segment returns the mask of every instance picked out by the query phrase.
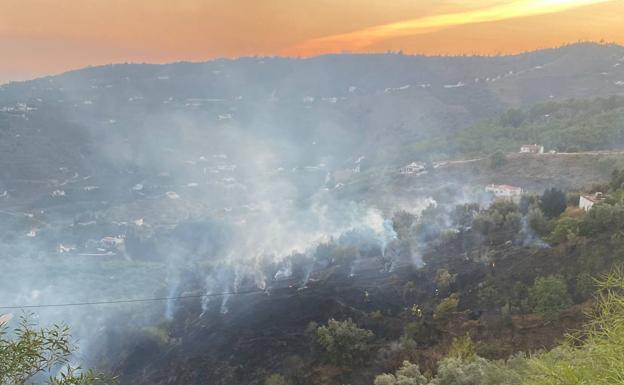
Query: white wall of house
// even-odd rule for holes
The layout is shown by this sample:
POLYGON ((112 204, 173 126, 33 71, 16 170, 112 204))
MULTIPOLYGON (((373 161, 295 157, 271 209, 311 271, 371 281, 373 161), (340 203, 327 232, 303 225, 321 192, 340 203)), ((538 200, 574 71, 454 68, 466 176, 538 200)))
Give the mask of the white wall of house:
POLYGON ((412 174, 419 173, 425 170, 426 168, 426 164, 414 162, 406 166, 400 168, 399 171, 402 174, 412 174))
POLYGON ((592 208, 595 203, 593 200, 588 197, 581 195, 579 201, 579 208, 584 209, 582 210, 588 211, 592 208))
POLYGON ((532 153, 543 154, 544 152, 544 146, 532 145, 522 145, 520 151, 522 153, 532 153))
POLYGON ((485 191, 493 194, 496 199, 503 200, 509 200, 515 202, 519 202, 522 195, 522 189, 518 187, 502 185, 490 185, 485 187, 485 191))

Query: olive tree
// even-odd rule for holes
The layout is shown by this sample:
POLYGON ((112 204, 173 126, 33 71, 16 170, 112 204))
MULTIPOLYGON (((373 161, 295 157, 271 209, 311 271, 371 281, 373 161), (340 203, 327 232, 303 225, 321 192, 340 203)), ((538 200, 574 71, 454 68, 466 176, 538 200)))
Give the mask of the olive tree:
POLYGON ((337 365, 354 365, 361 364, 365 359, 369 352, 368 342, 373 338, 373 333, 368 330, 360 328, 351 320, 339 321, 330 318, 326 326, 322 326, 317 329, 317 341, 325 350, 328 360, 337 365))

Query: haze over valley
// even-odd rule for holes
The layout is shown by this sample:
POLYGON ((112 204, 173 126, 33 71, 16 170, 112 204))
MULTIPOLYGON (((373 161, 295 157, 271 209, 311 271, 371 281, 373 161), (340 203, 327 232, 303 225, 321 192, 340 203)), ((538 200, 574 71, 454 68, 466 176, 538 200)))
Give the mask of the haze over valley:
POLYGON ((607 272, 621 260, 620 210, 601 228, 600 207, 622 208, 621 171, 624 167, 624 47, 616 44, 579 43, 509 56, 420 56, 391 52, 383 54, 333 54, 307 58, 259 57, 164 64, 119 64, 98 66, 0 86, 0 313, 29 314, 43 324, 68 322, 81 347, 70 363, 97 367, 114 375, 121 384, 263 384, 272 374, 284 377, 284 384, 381 384, 374 377, 397 370, 405 360, 419 365, 429 381, 444 370, 435 365, 464 334, 482 342, 478 355, 503 360, 517 353, 552 347, 568 329, 581 327, 592 291, 584 286, 593 277, 607 272), (375 335, 367 353, 348 362, 325 352, 315 333, 331 319, 352 320, 375 335), (523 300, 540 277, 561 276, 570 291, 554 319, 523 300), (448 319, 440 316, 439 304, 448 299, 456 305, 448 319), (584 195, 599 203, 595 209, 580 207, 584 195), (523 283, 518 292, 504 284, 511 281, 523 283), (551 197, 562 207, 550 211, 551 197))

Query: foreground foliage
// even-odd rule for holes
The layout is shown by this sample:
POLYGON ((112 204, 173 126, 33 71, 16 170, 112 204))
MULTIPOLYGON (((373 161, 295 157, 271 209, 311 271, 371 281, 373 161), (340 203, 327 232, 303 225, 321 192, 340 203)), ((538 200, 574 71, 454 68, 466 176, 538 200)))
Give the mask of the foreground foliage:
POLYGON ((71 359, 76 350, 76 346, 72 342, 68 325, 55 325, 49 328, 37 328, 35 324, 30 323, 26 317, 22 317, 16 329, 11 331, 4 325, 0 324, 0 385, 22 385, 40 383, 40 379, 48 377, 46 384, 53 385, 86 385, 105 384, 110 382, 91 370, 83 370, 70 364, 71 359))
MULTIPOLYGON (((471 340, 467 337, 456 339, 451 348, 447 357, 439 362, 436 376, 427 382, 416 366, 407 361, 395 374, 381 374, 375 380, 374 385, 544 385, 614 385, 624 383, 624 304, 624 269, 617 269, 598 282, 599 291, 596 297, 596 305, 588 323, 582 331, 569 336, 562 344, 547 352, 539 353, 529 357, 519 354, 504 361, 490 361, 475 354, 471 340)), ((558 286, 557 277, 550 277, 548 280, 558 286)))
POLYGON ((536 356, 529 361, 531 369, 531 375, 526 383, 528 385, 608 385, 624 383, 624 321, 624 271, 619 269, 599 282, 600 290, 597 299, 597 304, 590 322, 580 334, 570 336, 565 343, 549 352, 536 356))

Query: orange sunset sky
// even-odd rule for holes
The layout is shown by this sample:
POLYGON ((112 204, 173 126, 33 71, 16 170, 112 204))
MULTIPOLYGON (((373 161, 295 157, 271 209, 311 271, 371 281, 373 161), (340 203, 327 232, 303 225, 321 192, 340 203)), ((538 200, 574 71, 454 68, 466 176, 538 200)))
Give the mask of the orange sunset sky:
POLYGON ((333 52, 383 52, 389 50, 402 50, 406 53, 445 54, 481 54, 514 53, 584 40, 624 43, 624 0, 0 0, 0 82, 36 77, 91 65, 122 62, 167 62, 183 60, 201 61, 213 58, 264 55, 308 56, 333 52))

